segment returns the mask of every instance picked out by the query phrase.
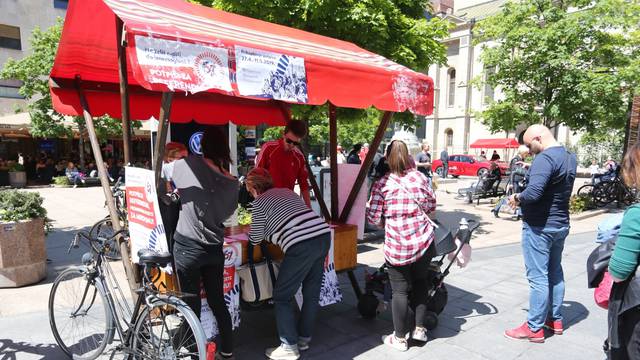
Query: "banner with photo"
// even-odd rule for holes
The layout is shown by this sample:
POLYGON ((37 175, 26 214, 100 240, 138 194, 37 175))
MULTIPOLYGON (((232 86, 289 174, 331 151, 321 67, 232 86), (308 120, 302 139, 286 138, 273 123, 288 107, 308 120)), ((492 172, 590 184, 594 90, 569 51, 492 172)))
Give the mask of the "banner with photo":
POLYGON ((307 84, 304 58, 292 56, 261 50, 253 49, 241 46, 235 46, 236 70, 236 79, 240 95, 261 97, 300 103, 308 102, 307 84))
MULTIPOLYGON (((142 249, 150 249, 159 252, 168 252, 168 245, 164 227, 159 208, 155 182, 154 172, 150 170, 133 167, 125 167, 125 189, 127 208, 127 217, 129 225, 130 244, 132 261, 135 263, 139 263, 138 251, 142 249)), ((164 270, 171 274, 171 268, 169 264, 164 270)))
POLYGON ((193 93, 213 89, 217 89, 232 92, 229 67, 229 51, 225 48, 151 37, 135 35, 135 47, 138 66, 134 70, 139 70, 144 80, 150 84, 164 84, 172 90, 181 90, 193 93))
MULTIPOLYGON (((241 265, 242 259, 242 247, 240 242, 225 243, 223 248, 225 259, 225 265, 223 277, 223 285, 224 299, 231 317, 232 323, 232 328, 235 329, 240 326, 240 287, 239 278, 236 272, 236 267, 241 265)), ((201 323, 205 332, 207 339, 215 338, 219 333, 216 320, 207 302, 205 289, 201 287, 201 298, 202 302, 201 309, 201 323)))

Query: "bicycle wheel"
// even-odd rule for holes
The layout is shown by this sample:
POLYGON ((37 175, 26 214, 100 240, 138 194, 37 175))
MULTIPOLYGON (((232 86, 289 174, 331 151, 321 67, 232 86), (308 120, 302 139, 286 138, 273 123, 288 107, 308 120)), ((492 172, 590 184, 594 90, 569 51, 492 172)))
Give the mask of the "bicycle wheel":
POLYGON ((578 189, 577 194, 579 196, 591 196, 593 193, 594 187, 595 186, 591 184, 587 184, 582 186, 578 189))
POLYGON ((594 204, 598 207, 603 207, 614 201, 616 198, 616 192, 615 185, 611 182, 607 181, 603 181, 594 186, 592 193, 594 204))
POLYGON ((50 293, 48 307, 50 325, 55 339, 59 346, 70 358, 86 360, 91 360, 100 356, 106 347, 112 340, 114 336, 113 318, 103 288, 87 280, 85 268, 69 268, 61 273, 56 279, 50 293))
MULTIPOLYGON (((111 222, 111 218, 109 216, 94 224, 90 230, 90 236, 94 238, 98 237, 98 236, 107 238, 111 237, 114 233, 111 222)), ((118 243, 116 239, 112 239, 108 241, 109 250, 105 253, 105 257, 110 260, 121 260, 121 255, 118 243)))
POLYGON ((199 320, 190 308, 184 304, 167 303, 163 302, 152 308, 146 307, 141 313, 136 322, 131 349, 135 359, 206 359, 206 337, 199 320))

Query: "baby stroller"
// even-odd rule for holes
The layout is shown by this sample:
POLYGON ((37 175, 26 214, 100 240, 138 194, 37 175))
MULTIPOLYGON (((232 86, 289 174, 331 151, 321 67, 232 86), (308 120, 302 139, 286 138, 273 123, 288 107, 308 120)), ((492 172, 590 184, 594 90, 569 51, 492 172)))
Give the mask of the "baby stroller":
MULTIPOLYGON (((472 233, 480 225, 472 220, 468 221, 464 218, 459 222, 459 227, 450 240, 435 244, 436 256, 432 262, 429 270, 428 279, 430 286, 428 292, 428 296, 427 311, 425 315, 425 326, 428 330, 432 330, 436 328, 438 324, 438 316, 444 309, 448 300, 447 290, 444 281, 445 277, 449 274, 451 267, 462 249, 462 244, 468 244, 471 238, 472 233), (455 251, 455 255, 443 271, 442 267, 444 264, 446 256, 455 251), (456 250, 455 238, 460 240, 461 246, 456 250), (435 259, 440 256, 439 260, 435 259)), ((358 312, 365 318, 374 318, 378 313, 382 311, 380 302, 377 295, 381 295, 385 304, 391 301, 392 293, 387 271, 386 263, 372 274, 365 274, 365 292, 358 298, 358 312)))

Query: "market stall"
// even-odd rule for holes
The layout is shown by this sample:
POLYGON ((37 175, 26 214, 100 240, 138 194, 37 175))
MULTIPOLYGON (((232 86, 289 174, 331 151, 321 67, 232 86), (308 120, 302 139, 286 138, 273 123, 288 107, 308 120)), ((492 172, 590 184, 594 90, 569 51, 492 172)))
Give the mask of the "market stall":
MULTIPOLYGON (((337 125, 336 106, 363 109, 373 106, 385 112, 370 147, 377 149, 394 112, 410 111, 417 115, 430 115, 433 109, 433 80, 427 76, 411 70, 350 43, 177 0, 71 0, 50 81, 53 104, 57 111, 67 115, 84 116, 98 169, 104 169, 92 118, 106 114, 122 119, 126 163, 130 158, 130 119, 159 118, 158 137, 153 160, 156 184, 159 177, 169 122, 250 125, 260 124, 283 125, 290 117, 289 104, 329 105, 331 164, 331 213, 322 198, 318 198, 324 219, 338 224, 334 236, 336 267, 340 256, 353 284, 356 280, 351 271, 356 265, 356 245, 354 232, 342 225, 347 219, 375 155, 374 150, 368 153, 343 206, 338 207, 337 125)), ((106 174, 100 171, 100 177, 111 217, 117 216, 106 174)), ((126 244, 121 242, 123 259, 131 288, 137 287, 126 244)), ((319 193, 314 177, 310 178, 314 192, 319 193)))

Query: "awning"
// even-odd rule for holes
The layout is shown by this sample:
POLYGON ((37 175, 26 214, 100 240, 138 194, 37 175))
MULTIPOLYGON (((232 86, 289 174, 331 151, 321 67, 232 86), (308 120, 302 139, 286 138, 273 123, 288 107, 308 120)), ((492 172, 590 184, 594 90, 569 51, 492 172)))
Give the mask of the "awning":
POLYGON ((399 112, 407 110, 419 115, 430 115, 433 109, 433 82, 431 78, 346 42, 189 3, 183 0, 70 0, 61 40, 51 76, 54 108, 63 114, 78 115, 82 113, 74 83, 77 76, 81 77, 92 115, 97 116, 105 114, 120 118, 116 40, 116 15, 123 21, 126 31, 128 66, 132 119, 146 119, 159 114, 160 92, 170 90, 181 91, 174 99, 170 121, 179 122, 196 121, 206 123, 225 123, 230 120, 238 124, 283 123, 289 114, 285 103, 320 105, 329 101, 337 106, 362 109, 374 106, 381 110, 399 112))
POLYGON ((512 138, 503 138, 501 139, 479 139, 474 142, 469 146, 472 148, 497 149, 510 148, 518 148, 520 145, 516 139, 512 138))

